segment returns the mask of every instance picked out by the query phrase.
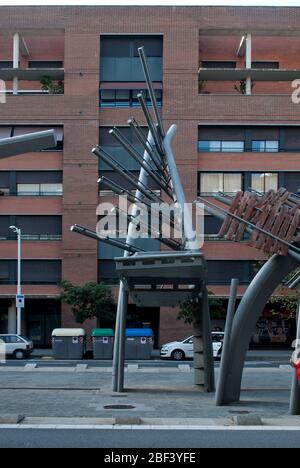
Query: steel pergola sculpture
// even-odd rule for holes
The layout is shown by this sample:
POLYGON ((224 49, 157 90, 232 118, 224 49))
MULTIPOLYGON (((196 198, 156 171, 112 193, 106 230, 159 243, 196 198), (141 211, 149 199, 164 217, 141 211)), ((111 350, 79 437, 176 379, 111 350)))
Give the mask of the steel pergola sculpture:
MULTIPOLYGON (((195 384, 204 391, 214 391, 214 375, 210 321, 206 283, 206 262, 198 246, 197 235, 194 229, 191 213, 187 211, 185 194, 173 155, 171 144, 177 128, 174 124, 165 132, 157 104, 156 98, 147 64, 144 47, 138 49, 141 63, 151 101, 154 117, 147 106, 142 93, 137 96, 148 127, 148 136, 146 137, 137 121, 133 118, 128 121, 129 126, 144 150, 143 155, 130 143, 115 126, 110 133, 126 151, 140 166, 139 178, 118 162, 99 145, 91 152, 101 159, 135 188, 135 194, 105 176, 100 177, 99 182, 117 195, 126 195, 129 202, 133 203, 133 209, 130 215, 126 214, 128 221, 127 242, 107 236, 99 236, 96 232, 77 225, 71 227, 72 231, 121 248, 125 251, 124 257, 115 259, 120 281, 115 333, 115 341, 113 365, 113 391, 123 392, 124 386, 125 332, 127 308, 129 295, 138 306, 176 306, 180 302, 193 301, 194 366, 195 384), (149 208, 155 203, 163 203, 166 198, 179 209, 184 218, 183 228, 184 232, 183 241, 164 237, 161 222, 154 234, 148 226, 149 235, 153 234, 169 250, 154 252, 144 252, 137 246, 133 235, 139 215, 141 203, 149 208), (154 181, 160 187, 161 195, 150 188, 149 181, 154 181)), ((175 215, 171 219, 172 228, 176 225, 175 215)), ((155 214, 160 217, 158 210, 155 214)), ((119 216, 123 215, 119 210, 119 216)))
MULTIPOLYGON (((258 320, 266 304, 274 291, 288 275, 300 266, 300 249, 298 245, 300 241, 300 198, 299 194, 289 192, 281 187, 277 192, 272 189, 265 194, 250 189, 249 193, 238 192, 234 198, 221 193, 214 198, 223 203, 224 207, 207 201, 199 197, 200 201, 206 202, 206 211, 224 221, 219 233, 219 236, 232 241, 239 242, 243 240, 244 233, 248 235, 247 244, 273 256, 262 267, 251 282, 240 303, 233 319, 231 332, 226 345, 227 352, 221 367, 216 402, 218 406, 238 401, 240 397, 242 376, 246 355, 253 331, 258 320)), ((292 399, 300 398, 300 391, 294 388, 292 399)), ((298 407, 300 412, 300 406, 298 402, 298 407)))

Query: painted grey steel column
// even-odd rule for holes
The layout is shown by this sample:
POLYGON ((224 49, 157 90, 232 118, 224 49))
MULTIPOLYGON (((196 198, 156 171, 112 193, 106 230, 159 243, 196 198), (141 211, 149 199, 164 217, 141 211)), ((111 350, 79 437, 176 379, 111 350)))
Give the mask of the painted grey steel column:
MULTIPOLYGON (((197 311, 193 309, 193 324, 194 346, 194 379, 195 385, 199 385, 206 391, 214 391, 214 369, 210 321, 208 299, 206 286, 203 286, 201 298, 201 304, 197 311)), ((164 139, 164 144, 171 180, 177 203, 180 205, 184 218, 185 250, 200 251, 196 233, 193 227, 192 214, 186 206, 186 200, 184 191, 173 154, 171 144, 172 139, 175 135, 177 129, 177 125, 172 125, 169 129, 164 139)))
MULTIPOLYGON (((246 69, 251 69, 252 65, 252 36, 249 32, 246 36, 246 54, 245 52, 246 58, 246 69)), ((250 76, 249 75, 246 79, 246 95, 251 95, 252 93, 252 81, 250 76)))
POLYGON ((205 284, 203 284, 202 293, 202 325, 203 335, 202 339, 203 345, 204 371, 204 390, 207 392, 214 392, 215 390, 214 362, 213 355, 212 335, 211 332, 211 324, 207 288, 205 284))
MULTIPOLYGON (((13 69, 18 69, 19 67, 20 44, 20 38, 19 33, 14 33, 13 36, 13 69)), ((14 75, 13 80, 13 94, 16 95, 18 94, 18 77, 14 75)))
POLYGON ((228 356, 229 365, 225 383, 224 394, 224 404, 239 401, 243 369, 247 352, 253 331, 260 316, 273 291, 279 286, 284 278, 296 268, 299 266, 299 260, 289 255, 287 256, 274 255, 268 260, 256 275, 249 286, 240 303, 236 312, 233 324, 230 349, 228 356))
POLYGON ((197 241, 197 237, 195 232, 193 228, 192 215, 188 209, 186 209, 186 200, 184 191, 173 154, 171 144, 171 142, 177 131, 177 127, 174 123, 169 129, 164 139, 164 145, 169 169, 174 192, 178 203, 184 216, 184 231, 186 243, 186 250, 194 250, 199 251, 199 245, 197 241))
MULTIPOLYGON (((293 415, 300 415, 300 383, 298 380, 297 375, 297 371, 295 370, 293 374, 292 385, 290 401, 290 414, 293 415)), ((298 304, 297 323, 296 348, 300 351, 300 300, 298 304)))
MULTIPOLYGON (((123 373, 125 358, 125 342, 126 340, 125 333, 127 309, 124 305, 127 296, 128 301, 128 294, 122 281, 120 281, 116 321, 115 338, 114 347, 112 385, 114 391, 123 392, 124 388, 124 371, 123 373), (119 372, 122 367, 122 373, 119 372)), ((126 242, 128 244, 134 244, 133 234, 136 226, 133 222, 129 222, 128 231, 126 242)), ((147 185, 149 175, 146 170, 142 167, 140 171, 139 181, 143 186, 147 185)), ((142 204, 143 201, 143 194, 137 189, 135 196, 142 204)), ((150 163, 151 158, 145 150, 143 158, 145 162, 150 163)), ((133 218, 137 215, 139 208, 135 203, 132 212, 133 218)), ((154 144, 154 141, 151 132, 149 132, 148 137, 150 144, 154 144)), ((128 256, 129 252, 125 252, 123 256, 128 256)))
POLYGON ((228 360, 230 348, 231 340, 231 335, 234 317, 238 285, 239 283, 238 279, 232 279, 231 283, 229 300, 227 312, 224 338, 219 372, 219 376, 217 385, 216 398, 216 406, 223 406, 223 401, 225 382, 228 370, 229 363, 228 360))

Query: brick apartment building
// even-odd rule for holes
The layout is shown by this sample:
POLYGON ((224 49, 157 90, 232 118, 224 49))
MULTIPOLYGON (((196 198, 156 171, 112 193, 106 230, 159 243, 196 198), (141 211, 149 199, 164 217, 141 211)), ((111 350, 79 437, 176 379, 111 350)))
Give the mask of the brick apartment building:
MULTIPOLYGON (((16 266, 17 242, 8 228, 12 223, 22 229, 22 269, 23 291, 26 295, 26 306, 23 316, 23 332, 41 346, 49 345, 51 330, 57 326, 74 326, 71 310, 60 303, 58 282, 62 279, 78 284, 100 280, 110 283, 116 296, 117 286, 113 258, 118 252, 70 232, 70 225, 77 223, 95 229, 97 204, 105 199, 112 200, 111 194, 97 185, 98 171, 117 177, 89 153, 98 142, 131 170, 136 171, 138 167, 107 133, 112 124, 120 126, 128 139, 133 140, 126 123, 130 116, 143 121, 136 94, 146 88, 138 61, 137 47, 145 46, 165 128, 175 122, 178 126, 174 151, 189 202, 199 195, 211 197, 219 190, 230 193, 251 187, 260 191, 281 186, 295 192, 300 185, 300 106, 291 102, 292 81, 300 76, 300 8, 241 7, 0 7, 0 78, 5 80, 7 92, 6 104, 0 104, 0 139, 40 129, 55 128, 58 139, 56 148, 0 160, 0 332, 14 331, 15 321, 16 266), (63 93, 42 92, 40 81, 45 74, 65 84, 63 93)), ((206 215, 204 251, 209 267, 209 289, 226 304, 231 276, 236 276, 240 279, 239 295, 243 294, 253 276, 256 262, 264 259, 260 252, 242 244, 236 245, 216 238, 220 222, 206 215)), ((188 333, 188 329, 176 318, 177 312, 167 308, 137 310, 132 304, 129 309, 128 324, 135 327, 149 321, 155 331, 157 344, 188 333)), ((87 323, 88 331, 96 323, 87 323)))

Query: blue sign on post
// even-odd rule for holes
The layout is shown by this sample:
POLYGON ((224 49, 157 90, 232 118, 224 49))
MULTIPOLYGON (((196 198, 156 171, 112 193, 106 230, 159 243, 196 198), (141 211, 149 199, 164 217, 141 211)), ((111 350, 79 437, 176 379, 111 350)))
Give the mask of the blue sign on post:
POLYGON ((25 295, 21 294, 17 294, 16 297, 16 306, 20 308, 24 308, 25 306, 25 295))

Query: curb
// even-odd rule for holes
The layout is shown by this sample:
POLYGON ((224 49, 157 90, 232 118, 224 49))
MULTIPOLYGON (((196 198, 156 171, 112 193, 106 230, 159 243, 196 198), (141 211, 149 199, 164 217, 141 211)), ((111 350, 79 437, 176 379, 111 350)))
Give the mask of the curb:
POLYGON ((198 429, 202 428, 231 429, 250 429, 256 428, 261 430, 266 429, 276 428, 277 430, 282 429, 300 430, 300 417, 298 416, 283 418, 263 418, 253 415, 248 417, 238 418, 234 417, 220 418, 142 418, 134 416, 124 416, 100 418, 96 417, 76 417, 72 418, 68 417, 25 417, 21 415, 9 414, 0 414, 0 428, 13 428, 15 427, 27 429, 40 429, 45 428, 54 429, 67 428, 71 429, 98 428, 110 428, 114 429, 125 427, 129 428, 148 429, 162 428, 163 429, 198 429))

